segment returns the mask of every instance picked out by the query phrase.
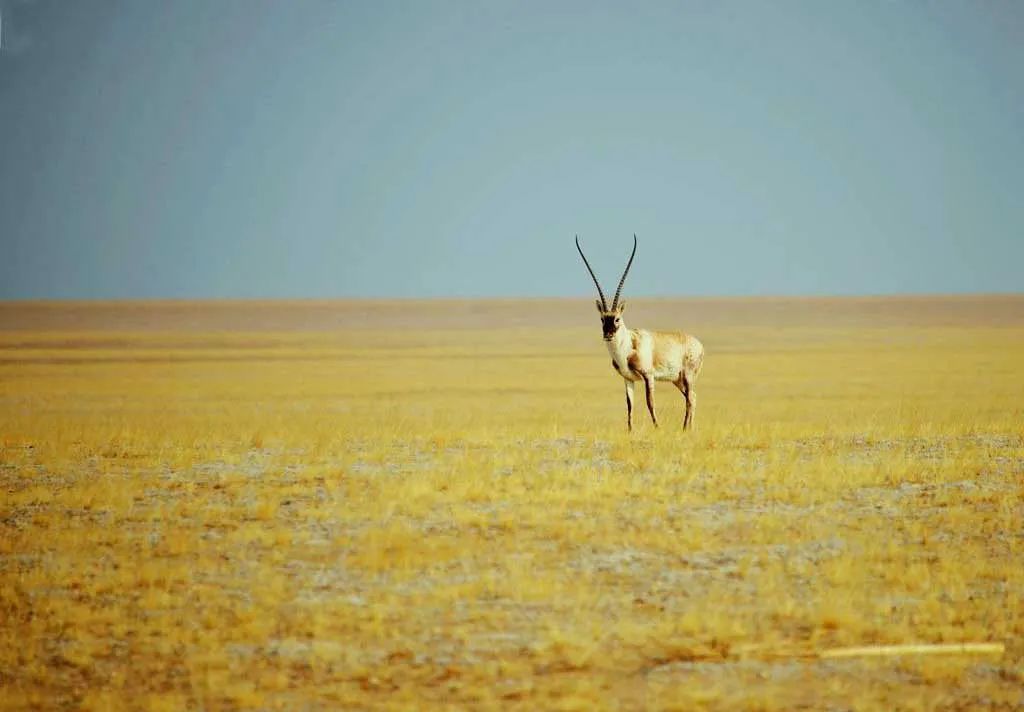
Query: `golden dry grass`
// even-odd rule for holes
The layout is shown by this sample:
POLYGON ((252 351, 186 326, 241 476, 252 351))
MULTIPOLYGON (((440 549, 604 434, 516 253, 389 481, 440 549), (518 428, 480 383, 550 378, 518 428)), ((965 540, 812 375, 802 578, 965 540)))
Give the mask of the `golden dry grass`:
POLYGON ((1015 709, 1024 699, 1024 297, 938 299, 633 301, 627 316, 631 326, 687 328, 704 340, 708 354, 700 386, 696 433, 681 432, 682 398, 669 385, 658 386, 660 430, 640 410, 634 434, 625 433, 622 383, 608 363, 591 303, 583 302, 0 304, 0 704, 6 709, 408 709, 441 707, 487 709, 1015 709), (818 659, 820 652, 840 645, 1004 642, 1004 654, 818 659))

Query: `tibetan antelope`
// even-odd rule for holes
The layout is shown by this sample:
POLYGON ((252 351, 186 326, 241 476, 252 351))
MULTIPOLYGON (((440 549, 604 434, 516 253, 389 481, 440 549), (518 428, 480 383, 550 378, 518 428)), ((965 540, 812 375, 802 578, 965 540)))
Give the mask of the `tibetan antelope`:
POLYGON ((635 381, 643 381, 648 409, 656 428, 657 422, 654 400, 654 381, 671 381, 681 392, 685 399, 684 430, 692 425, 696 406, 695 382, 701 370, 704 353, 703 344, 694 337, 681 332, 666 332, 627 328, 622 318, 626 303, 620 303, 619 297, 637 250, 637 240, 634 234, 634 247, 609 309, 600 285, 576 238, 576 246, 597 288, 600 298, 596 303, 602 325, 603 337, 612 360, 612 366, 623 378, 625 382, 628 430, 632 430, 632 417, 635 381))

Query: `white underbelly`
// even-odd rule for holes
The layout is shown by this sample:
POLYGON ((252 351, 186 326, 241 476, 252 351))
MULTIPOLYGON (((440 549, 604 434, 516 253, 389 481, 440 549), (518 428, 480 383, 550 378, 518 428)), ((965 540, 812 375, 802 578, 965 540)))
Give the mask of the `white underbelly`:
MULTIPOLYGON (((674 362, 661 363, 656 367, 648 367, 647 370, 654 380, 661 380, 674 381, 677 379, 681 369, 681 363, 678 363, 674 362)), ((613 359, 617 371, 624 379, 635 382, 642 380, 642 375, 631 370, 626 363, 622 363, 617 359, 613 359)))
POLYGON ((670 380, 674 381, 678 376, 681 370, 682 362, 675 359, 659 363, 653 370, 653 377, 657 380, 670 380))

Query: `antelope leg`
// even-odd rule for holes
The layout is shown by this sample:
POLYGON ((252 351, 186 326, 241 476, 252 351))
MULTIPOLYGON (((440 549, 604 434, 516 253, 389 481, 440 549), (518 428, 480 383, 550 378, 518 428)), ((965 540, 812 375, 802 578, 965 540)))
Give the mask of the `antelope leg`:
POLYGON ((645 375, 643 376, 645 387, 647 405, 655 427, 658 425, 655 410, 653 387, 652 379, 645 375))
POLYGON ((632 417, 634 394, 633 382, 624 379, 626 395, 627 419, 627 424, 628 430, 632 431, 632 417))

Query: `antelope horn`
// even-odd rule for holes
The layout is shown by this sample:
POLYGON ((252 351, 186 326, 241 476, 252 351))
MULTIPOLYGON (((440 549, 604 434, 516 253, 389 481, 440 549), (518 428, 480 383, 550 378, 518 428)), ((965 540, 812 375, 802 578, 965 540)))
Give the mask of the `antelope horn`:
POLYGON ((611 310, 614 311, 618 303, 620 294, 625 281, 636 253, 637 245, 637 239, 634 233, 634 246, 631 255, 621 278, 616 292, 613 301, 611 310))
POLYGON ((584 262, 596 286, 601 299, 602 307, 607 312, 607 304, 605 296, 598 281, 581 248, 578 239, 578 234, 576 237, 576 245, 580 255, 584 262))

